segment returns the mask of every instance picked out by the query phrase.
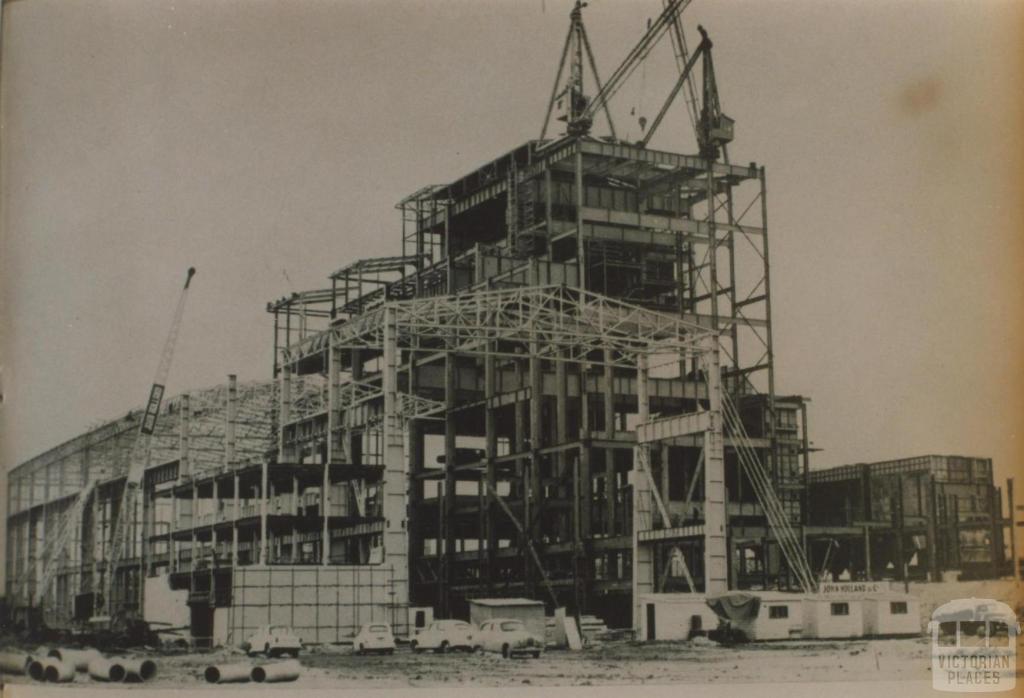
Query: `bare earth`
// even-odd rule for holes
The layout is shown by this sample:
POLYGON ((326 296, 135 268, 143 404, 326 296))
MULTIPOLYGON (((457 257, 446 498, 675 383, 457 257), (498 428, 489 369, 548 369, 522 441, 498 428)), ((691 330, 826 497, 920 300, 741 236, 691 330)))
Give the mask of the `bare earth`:
MULTIPOLYGON (((288 684, 227 684, 216 686, 205 683, 202 671, 211 664, 262 663, 263 658, 247 658, 238 650, 223 649, 205 653, 146 655, 158 661, 158 677, 145 684, 105 684, 91 681, 86 674, 78 674, 72 684, 44 684, 48 690, 60 687, 125 690, 137 688, 240 690, 290 689, 571 686, 697 684, 818 683, 895 682, 919 685, 930 680, 930 641, 923 635, 911 638, 834 641, 791 641, 750 644, 733 648, 685 642, 639 643, 625 640, 595 644, 582 651, 548 650, 542 658, 506 660, 492 654, 414 654, 404 646, 391 656, 355 656, 347 645, 307 649, 299 658, 304 670, 296 682, 288 684)), ((910 592, 922 600, 922 629, 934 607, 954 598, 977 597, 1002 599, 1019 609, 1024 601, 1021 584, 1008 580, 911 585, 910 592)), ((32 682, 24 676, 2 676, 4 683, 25 684, 32 682)), ((1018 657, 1024 657, 1024 646, 1018 637, 1018 657)), ((1024 675, 1024 662, 1019 662, 1018 677, 1024 675)))
MULTIPOLYGON (((347 648, 305 653, 299 658, 306 670, 289 688, 390 688, 428 686, 482 686, 486 687, 627 684, 717 683, 929 680, 929 643, 924 637, 909 639, 767 643, 731 648, 676 642, 638 643, 627 641, 604 643, 579 652, 551 649, 540 659, 505 660, 495 654, 415 654, 403 647, 391 656, 356 656, 347 648)), ((260 658, 249 659, 231 651, 157 657, 159 675, 146 688, 207 688, 201 674, 212 663, 260 663, 260 658)), ((138 688, 139 684, 100 684, 79 673, 74 683, 61 686, 124 689, 138 688)), ((249 683, 219 685, 218 690, 284 687, 249 683)), ((30 683, 25 676, 3 677, 13 683, 30 683)))

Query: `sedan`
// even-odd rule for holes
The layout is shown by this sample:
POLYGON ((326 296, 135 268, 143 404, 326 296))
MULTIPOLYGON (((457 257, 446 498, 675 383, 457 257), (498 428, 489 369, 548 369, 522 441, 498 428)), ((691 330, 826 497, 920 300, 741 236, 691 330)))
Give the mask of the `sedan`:
POLYGON ((248 640, 248 654, 262 651, 268 657, 285 654, 297 657, 302 647, 302 640, 294 634, 290 627, 284 626, 267 625, 259 628, 248 640))
POLYGON ((389 624, 385 623, 370 623, 362 626, 353 640, 354 651, 360 655, 372 652, 380 652, 393 655, 396 646, 396 642, 389 624))
POLYGON ((473 650, 476 646, 475 638, 476 634, 473 626, 466 622, 459 620, 440 620, 432 623, 418 634, 409 644, 414 652, 430 650, 441 653, 445 653, 453 649, 473 650))
POLYGON ((543 650, 543 640, 536 637, 528 631, 522 621, 513 619, 491 619, 481 624, 475 643, 485 651, 498 652, 505 658, 528 655, 539 658, 543 650))

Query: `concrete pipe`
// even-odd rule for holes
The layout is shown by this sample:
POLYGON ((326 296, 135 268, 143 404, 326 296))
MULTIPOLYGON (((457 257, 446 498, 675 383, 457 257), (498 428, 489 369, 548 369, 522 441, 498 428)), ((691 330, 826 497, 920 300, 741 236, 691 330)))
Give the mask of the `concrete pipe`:
POLYGON ((26 666, 26 671, 33 680, 40 681, 45 681, 45 673, 44 660, 33 658, 30 659, 26 666))
POLYGON ((125 669, 124 681, 134 683, 147 681, 155 677, 157 670, 157 665, 153 660, 145 659, 123 658, 118 660, 125 669))
POLYGON ((287 661, 257 666, 252 669, 251 676, 253 680, 260 683, 283 682, 296 680, 301 672, 301 664, 297 661, 287 661))
POLYGON ((22 675, 26 673, 28 664, 33 660, 32 656, 24 653, 8 652, 0 653, 0 672, 15 675, 22 675))
POLYGON ((73 665, 76 671, 83 672, 88 671, 88 666, 91 661, 102 657, 101 653, 95 649, 81 649, 58 648, 49 650, 49 657, 53 657, 63 662, 73 665))
POLYGON ((74 681, 76 671, 73 665, 53 657, 49 657, 43 661, 45 681, 49 682, 60 683, 74 681))
POLYGON ((250 681, 252 673, 252 667, 248 664, 236 664, 232 665, 212 665, 207 667, 204 672, 205 680, 209 683, 225 683, 246 682, 250 681))
POLYGON ((126 673, 123 665, 117 661, 110 660, 100 657, 89 662, 88 667, 88 672, 91 678, 101 681, 106 681, 119 682, 123 681, 126 673))

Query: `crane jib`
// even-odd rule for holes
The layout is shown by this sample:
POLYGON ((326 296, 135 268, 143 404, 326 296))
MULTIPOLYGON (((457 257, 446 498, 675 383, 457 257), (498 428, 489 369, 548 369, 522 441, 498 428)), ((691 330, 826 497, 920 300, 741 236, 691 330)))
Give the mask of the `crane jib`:
POLYGON ((153 433, 164 391, 164 386, 159 384, 153 384, 145 412, 140 429, 140 433, 150 435, 153 433))

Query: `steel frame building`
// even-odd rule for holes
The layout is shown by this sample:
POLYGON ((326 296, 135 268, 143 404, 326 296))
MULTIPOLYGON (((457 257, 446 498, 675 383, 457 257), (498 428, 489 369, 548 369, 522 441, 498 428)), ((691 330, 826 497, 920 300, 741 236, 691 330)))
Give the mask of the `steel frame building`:
MULTIPOLYGON (((811 472, 806 399, 776 394, 765 171, 755 163, 736 165, 702 142, 700 155, 686 155, 594 136, 570 123, 565 136, 527 142, 450 183, 424 187, 399 201, 401 254, 353 261, 330 274, 324 287, 292 294, 266 305, 273 318, 273 382, 249 386, 241 399, 235 384, 168 402, 145 476, 131 551, 114 571, 104 562, 123 484, 136 418, 103 426, 15 469, 9 476, 7 595, 21 610, 41 605, 51 626, 84 614, 70 600, 94 594, 104 574, 116 574, 117 605, 152 619, 155 602, 173 602, 203 640, 237 642, 260 623, 292 624, 309 642, 336 642, 367 620, 389 620, 400 634, 416 623, 416 610, 465 618, 470 598, 523 595, 601 617, 612 627, 637 626, 639 595, 664 591, 720 592, 730 588, 814 589, 818 562, 862 574, 854 553, 822 559, 819 543, 840 532, 848 538, 875 525, 866 519, 832 520, 822 492, 845 498, 865 481, 863 471, 811 472), (102 474, 53 587, 38 589, 47 536, 87 479, 102 474)), ((937 524, 929 518, 927 536, 938 545, 937 524)), ((872 502, 873 489, 853 498, 872 502)), ((868 532, 866 547, 881 549, 868 532)))
MULTIPOLYGON (((805 412, 801 398, 774 398, 764 171, 587 137, 529 142, 450 184, 425 187, 401 201, 402 256, 354 262, 331 275, 331 288, 292 295, 267 306, 275 318, 275 373, 281 386, 279 461, 383 468, 383 507, 394 498, 393 513, 384 513, 383 545, 387 559, 408 558, 410 603, 433 606, 442 614, 464 612, 466 599, 487 594, 528 594, 627 624, 638 555, 643 558, 642 584, 661 589, 683 584, 686 567, 700 589, 707 574, 721 587, 738 582, 723 534, 715 573, 706 568, 705 502, 718 500, 733 525, 729 546, 777 546, 754 484, 740 465, 732 433, 726 433, 721 465, 710 468, 702 430, 638 444, 636 427, 650 419, 710 410, 706 373, 695 356, 682 357, 656 333, 639 356, 655 356, 656 368, 637 371, 636 336, 625 346, 618 333, 670 328, 680 338, 718 337, 714 354, 721 357, 722 392, 735 406, 757 460, 770 465, 770 483, 779 495, 778 515, 794 527, 802 524, 801 487, 806 460, 805 412), (385 314, 410 313, 409 330, 395 357, 383 355, 385 314), (288 399, 294 377, 324 382, 327 404, 298 406, 288 399), (389 431, 383 381, 395 361, 400 425, 389 431), (635 463, 637 450, 650 451, 648 484, 635 463), (542 332, 557 327, 564 334, 556 340, 542 332)), ((348 470, 338 478, 363 480, 358 470, 348 470)))
POLYGON ((809 543, 813 562, 837 578, 844 573, 856 579, 940 580, 953 573, 960 578, 990 578, 1012 573, 1012 561, 1016 555, 1011 516, 1014 506, 1011 479, 1007 486, 1007 509, 1004 515, 1002 489, 994 484, 991 459, 944 455, 931 455, 898 460, 855 464, 809 472, 808 482, 809 516, 816 524, 816 538, 809 543), (1010 556, 1006 556, 1004 531, 1010 531, 1010 556))

